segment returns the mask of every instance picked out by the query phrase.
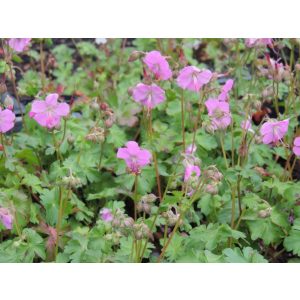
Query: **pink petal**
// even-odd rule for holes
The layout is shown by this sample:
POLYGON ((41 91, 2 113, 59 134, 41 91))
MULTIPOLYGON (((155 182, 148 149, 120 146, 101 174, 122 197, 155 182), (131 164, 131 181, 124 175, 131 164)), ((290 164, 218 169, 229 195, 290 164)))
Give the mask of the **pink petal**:
POLYGON ((66 103, 59 103, 55 110, 56 114, 59 116, 67 116, 69 114, 70 110, 70 108, 68 104, 66 103))
POLYGON ((33 113, 41 113, 45 111, 46 111, 47 107, 45 101, 38 100, 34 100, 36 101, 33 101, 31 109, 32 114, 33 113))
POLYGON ((50 94, 46 97, 45 101, 47 105, 52 106, 56 106, 58 98, 59 98, 59 95, 56 93, 52 93, 54 94, 50 94))

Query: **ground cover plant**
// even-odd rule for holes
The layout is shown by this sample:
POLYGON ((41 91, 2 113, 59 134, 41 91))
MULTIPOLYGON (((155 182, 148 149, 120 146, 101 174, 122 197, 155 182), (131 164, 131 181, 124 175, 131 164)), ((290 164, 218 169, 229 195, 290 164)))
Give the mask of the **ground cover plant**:
POLYGON ((300 73, 299 51, 300 40, 268 38, 229 39, 58 39, 2 38, 0 46, 0 252, 0 262, 222 262, 233 263, 300 262, 300 132, 299 128, 300 114, 299 87, 300 73))

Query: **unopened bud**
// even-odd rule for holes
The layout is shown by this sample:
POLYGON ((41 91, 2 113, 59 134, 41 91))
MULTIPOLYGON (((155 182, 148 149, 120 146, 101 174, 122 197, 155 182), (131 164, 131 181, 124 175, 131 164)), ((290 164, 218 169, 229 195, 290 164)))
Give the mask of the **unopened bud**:
POLYGON ((269 217, 272 211, 272 208, 270 207, 264 210, 260 210, 258 213, 258 216, 261 218, 265 218, 269 217))
POLYGON ((100 103, 100 108, 102 111, 106 111, 109 107, 107 103, 103 102, 100 103))
POLYGON ((102 143, 105 139, 105 132, 103 128, 99 127, 94 127, 90 132, 90 133, 86 135, 86 140, 91 141, 95 143, 101 142, 102 143))
POLYGON ((82 184, 80 178, 76 177, 73 176, 72 173, 68 176, 66 176, 62 178, 62 183, 69 187, 76 188, 76 187, 80 187, 82 184))
POLYGON ((218 189, 217 185, 213 184, 207 184, 205 188, 205 191, 210 194, 214 195, 218 194, 218 189))
POLYGON ((75 137, 71 134, 67 136, 67 141, 70 145, 74 144, 75 140, 75 137))
POLYGON ((3 103, 5 108, 7 108, 11 110, 13 109, 14 101, 12 97, 8 95, 5 97, 5 98, 3 103))
POLYGON ((3 94, 7 92, 7 87, 5 83, 4 82, 0 82, 0 94, 3 94))
POLYGON ((145 53, 140 51, 139 51, 136 50, 132 52, 129 57, 128 62, 133 62, 139 59, 144 56, 145 53))
POLYGON ((109 128, 111 128, 114 123, 114 122, 113 118, 108 118, 108 119, 104 121, 106 122, 104 122, 106 127, 109 128))

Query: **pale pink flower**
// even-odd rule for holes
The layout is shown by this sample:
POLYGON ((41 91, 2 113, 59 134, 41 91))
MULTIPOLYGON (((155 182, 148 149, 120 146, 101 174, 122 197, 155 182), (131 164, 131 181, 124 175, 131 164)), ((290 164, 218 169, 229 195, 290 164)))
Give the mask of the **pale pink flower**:
POLYGON ((132 96, 135 101, 140 103, 145 106, 149 109, 151 109, 158 105, 160 103, 164 101, 165 101, 165 91, 155 84, 150 85, 142 84, 144 83, 139 83, 133 90, 132 96))
POLYGON ((167 80, 172 76, 172 72, 166 59, 159 51, 151 51, 146 54, 143 60, 144 62, 148 67, 150 71, 154 74, 156 79, 161 80, 167 80))
POLYGON ((190 144, 192 145, 189 145, 186 149, 185 153, 188 154, 193 154, 197 149, 196 145, 190 144))
POLYGON ((300 137, 296 137, 294 140, 294 144, 293 151, 296 156, 300 156, 300 137))
POLYGON ((37 100, 33 101, 31 110, 29 114, 30 117, 35 119, 41 126, 46 127, 50 129, 59 125, 62 117, 67 116, 70 111, 70 106, 66 103, 60 103, 57 101, 60 95, 56 94, 50 94, 46 97, 45 101, 41 100, 37 100))
POLYGON ((249 39, 245 39, 245 43, 248 48, 258 47, 271 46, 272 46, 272 39, 270 38, 247 38, 249 39))
POLYGON ((126 147, 124 148, 119 148, 117 154, 117 158, 124 159, 126 164, 128 168, 131 173, 139 174, 141 170, 141 168, 149 164, 150 164, 152 157, 151 153, 148 150, 140 148, 138 144, 134 141, 130 141, 126 143, 126 147))
POLYGON ((252 125, 251 118, 248 118, 248 119, 241 122, 241 127, 242 129, 250 132, 254 132, 252 129, 252 125))
POLYGON ((285 119, 287 120, 280 121, 274 120, 270 120, 264 123, 261 128, 260 131, 262 138, 263 143, 266 144, 276 144, 283 139, 288 130, 289 123, 289 119, 285 119))
POLYGON ((191 177, 195 178, 199 178, 201 174, 201 171, 199 167, 195 165, 189 165, 185 168, 184 181, 184 182, 188 181, 191 177))
POLYGON ((4 133, 10 130, 14 127, 15 115, 10 109, 6 109, 2 110, 0 106, 0 132, 3 133, 4 133))
POLYGON ((24 51, 25 48, 30 44, 31 38, 11 38, 10 40, 9 38, 8 44, 10 47, 11 48, 15 50, 16 52, 20 52, 24 51))
POLYGON ((215 130, 218 129, 224 129, 226 128, 230 125, 231 121, 231 117, 229 105, 228 103, 223 101, 219 101, 218 99, 208 99, 205 103, 205 105, 208 111, 208 115, 209 115, 211 120, 211 124, 215 130))
POLYGON ((268 56, 267 57, 269 71, 268 73, 270 78, 275 80, 276 81, 280 81, 286 76, 286 72, 283 64, 278 62, 278 60, 276 61, 268 56))
POLYGON ((229 97, 229 93, 233 87, 234 81, 232 79, 228 79, 230 80, 227 80, 223 87, 222 87, 220 95, 218 96, 218 100, 223 101, 228 101, 229 97))
POLYGON ((181 70, 178 77, 177 78, 177 84, 183 89, 189 90, 192 91, 199 92, 200 89, 212 79, 213 75, 211 71, 209 70, 201 70, 194 66, 187 66, 181 70))
POLYGON ((111 222, 113 220, 113 216, 112 211, 108 208, 105 208, 101 209, 100 213, 101 217, 104 222, 111 222))
POLYGON ((7 229, 12 229, 13 217, 9 210, 3 207, 0 207, 0 220, 6 228, 7 229))

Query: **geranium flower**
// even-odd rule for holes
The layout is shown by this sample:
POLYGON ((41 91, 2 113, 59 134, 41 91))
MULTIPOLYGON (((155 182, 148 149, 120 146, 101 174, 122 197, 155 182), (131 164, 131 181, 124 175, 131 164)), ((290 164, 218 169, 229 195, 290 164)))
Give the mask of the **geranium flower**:
POLYGON ((124 159, 126 164, 128 168, 131 173, 139 174, 141 170, 141 168, 149 164, 152 158, 152 157, 151 153, 147 150, 140 148, 138 144, 134 141, 130 141, 126 143, 126 147, 124 148, 119 148, 117 154, 117 158, 124 159))
POLYGON ((35 119, 41 126, 46 127, 50 129, 59 125, 62 117, 68 115, 70 111, 69 105, 65 103, 58 103, 57 101, 60 95, 56 94, 50 94, 46 97, 45 101, 41 100, 37 100, 33 101, 31 110, 29 114, 30 117, 35 119))
POLYGON ((140 102, 141 104, 145 106, 149 109, 151 109, 158 105, 160 103, 164 101, 165 101, 165 91, 155 84, 150 85, 142 84, 144 83, 139 83, 133 90, 133 95, 132 93, 133 98, 136 102, 140 102))
POLYGON ((172 76, 172 72, 166 59, 159 51, 151 51, 146 54, 143 60, 143 61, 148 67, 151 72, 155 75, 156 79, 161 80, 167 80, 172 76))
POLYGON ((185 168, 184 181, 184 182, 188 181, 191 177, 195 178, 199 178, 201 174, 201 171, 199 167, 195 165, 189 165, 185 168))
POLYGON ((11 48, 15 50, 16 52, 20 52, 24 51, 25 48, 30 44, 31 38, 11 38, 13 39, 9 39, 8 44, 10 47, 11 48))
POLYGON ((108 208, 103 208, 100 212, 101 217, 103 221, 107 222, 111 222, 113 220, 113 216, 112 211, 108 208))
POLYGON ((187 66, 181 70, 178 77, 177 78, 177 84, 183 89, 184 89, 197 92, 201 89, 203 85, 207 84, 211 79, 213 75, 211 71, 207 70, 205 70, 201 71, 201 70, 194 66, 187 66))
POLYGON ((3 207, 0 207, 0 221, 2 222, 6 229, 12 229, 13 217, 9 210, 3 207))
POLYGON ((228 103, 223 101, 219 101, 218 99, 208 99, 205 103, 205 105, 208 111, 208 115, 210 116, 213 128, 216 129, 224 129, 228 127, 230 125, 231 121, 231 117, 229 105, 228 103))
POLYGON ((263 124, 260 130, 260 132, 262 136, 262 140, 264 144, 277 144, 284 137, 288 130, 289 123, 289 119, 287 119, 282 121, 272 120, 268 121, 263 124))
POLYGON ((294 140, 294 144, 293 151, 296 156, 300 156, 300 137, 296 137, 294 140))
POLYGON ((272 46, 272 39, 270 38, 247 38, 249 39, 245 39, 245 43, 248 48, 258 47, 267 46, 272 46))
POLYGON ((6 109, 2 110, 0 106, 0 132, 3 133, 4 133, 10 130, 14 127, 15 115, 10 109, 6 109))
POLYGON ((248 119, 241 122, 241 127, 242 129, 253 133, 254 131, 253 132, 252 127, 251 118, 248 118, 248 119))
POLYGON ((231 90, 233 86, 234 82, 232 79, 228 79, 230 80, 227 80, 223 87, 222 87, 220 95, 218 96, 218 100, 223 101, 228 101, 229 97, 229 95, 228 95, 231 90))

